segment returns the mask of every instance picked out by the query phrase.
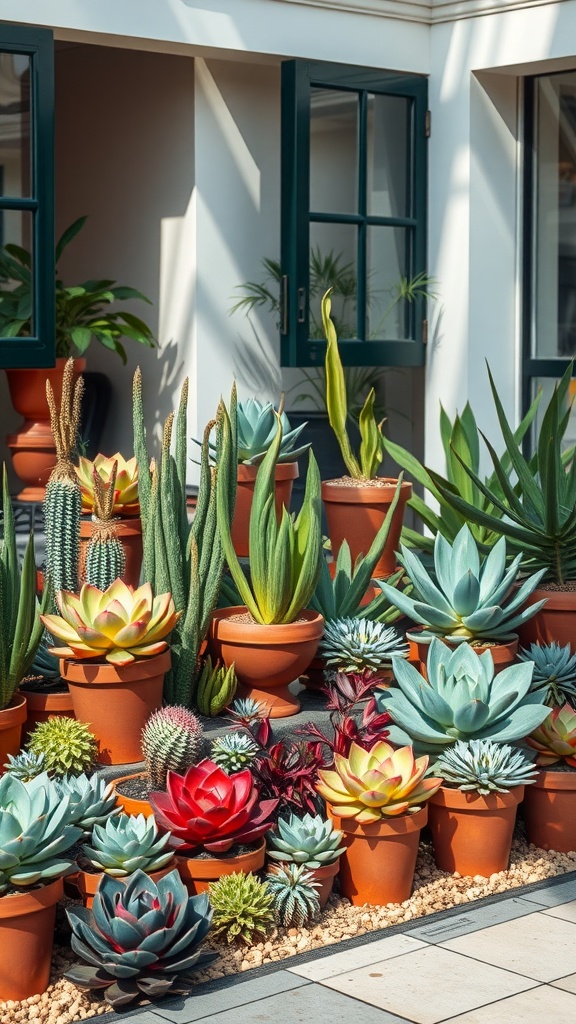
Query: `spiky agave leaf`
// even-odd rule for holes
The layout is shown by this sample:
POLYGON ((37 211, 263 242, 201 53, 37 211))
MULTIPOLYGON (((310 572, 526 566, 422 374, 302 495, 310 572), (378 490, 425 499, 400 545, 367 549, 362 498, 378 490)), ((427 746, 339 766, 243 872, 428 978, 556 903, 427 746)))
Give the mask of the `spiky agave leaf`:
POLYGON ((277 923, 287 928, 292 927, 300 929, 319 916, 320 904, 317 892, 319 885, 314 879, 312 873, 306 870, 304 865, 287 864, 272 867, 265 877, 266 885, 273 898, 272 906, 277 923))

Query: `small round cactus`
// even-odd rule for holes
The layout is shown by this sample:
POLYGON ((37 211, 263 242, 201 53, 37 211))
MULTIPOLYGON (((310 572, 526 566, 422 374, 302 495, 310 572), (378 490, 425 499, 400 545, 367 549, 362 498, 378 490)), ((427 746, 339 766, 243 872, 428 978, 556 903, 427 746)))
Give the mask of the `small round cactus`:
POLYGON ((217 936, 225 936, 228 944, 237 940, 250 944, 256 934, 265 935, 274 924, 275 919, 272 907, 273 897, 267 886, 250 873, 239 872, 223 876, 209 886, 209 899, 214 912, 212 924, 212 935, 217 936))
POLYGON ((142 748, 147 764, 147 770, 152 790, 165 790, 167 773, 169 770, 184 774, 187 768, 201 759, 203 746, 203 732, 198 718, 185 707, 176 705, 163 707, 152 714, 146 723, 142 732, 142 748))
POLYGON ((91 770, 98 754, 98 746, 94 736, 87 725, 73 718, 57 716, 38 724, 30 735, 28 743, 28 751, 34 755, 44 755, 44 769, 53 777, 60 778, 66 775, 80 775, 91 770))

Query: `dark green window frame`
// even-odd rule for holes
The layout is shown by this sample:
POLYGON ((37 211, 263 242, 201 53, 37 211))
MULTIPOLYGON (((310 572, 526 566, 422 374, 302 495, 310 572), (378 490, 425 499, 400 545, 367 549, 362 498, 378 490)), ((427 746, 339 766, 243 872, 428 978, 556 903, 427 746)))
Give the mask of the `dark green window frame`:
MULTIPOLYGON (((325 341, 309 338, 309 273, 310 223, 331 222, 358 226, 358 323, 365 322, 366 298, 366 228, 372 226, 410 228, 412 240, 407 256, 406 276, 413 277, 426 271, 427 163, 427 78, 329 63, 298 61, 285 61, 282 66, 282 116, 281 261, 282 271, 280 328, 282 365, 296 367, 318 366, 324 361, 325 341), (358 149, 359 173, 359 209, 357 214, 321 214, 309 209, 310 177, 310 109, 312 87, 352 91, 360 94, 360 129, 358 149), (368 93, 405 97, 410 100, 411 146, 409 155, 410 217, 383 217, 366 215, 365 175, 366 161, 366 97, 368 93)), ((357 340, 339 339, 342 363, 352 366, 419 366, 424 364, 427 326, 425 298, 418 296, 409 306, 412 340, 398 339, 373 340, 364 338, 360 329, 357 340)))
POLYGON ((22 54, 30 57, 31 73, 31 117, 30 134, 32 149, 31 184, 31 196, 14 198, 0 195, 0 210, 30 211, 33 221, 33 321, 36 333, 31 337, 0 338, 0 368, 43 368, 55 365, 54 173, 54 77, 53 36, 51 31, 3 24, 0 28, 0 52, 22 54))

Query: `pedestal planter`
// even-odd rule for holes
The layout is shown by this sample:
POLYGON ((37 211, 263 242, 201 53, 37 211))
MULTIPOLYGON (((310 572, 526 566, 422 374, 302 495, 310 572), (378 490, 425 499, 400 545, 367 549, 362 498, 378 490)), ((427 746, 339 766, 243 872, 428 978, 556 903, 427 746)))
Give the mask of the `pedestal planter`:
MULTIPOLYGON (((136 589, 139 585, 143 552, 142 537, 142 524, 139 516, 119 518, 116 522, 117 536, 123 547, 126 561, 125 570, 122 576, 124 582, 136 589)), ((80 533, 79 577, 81 584, 85 579, 85 569, 88 545, 93 531, 92 517, 87 515, 81 517, 80 533)))
POLYGON ((116 797, 116 804, 123 809, 124 813, 130 815, 135 815, 142 814, 146 817, 153 817, 153 809, 148 800, 128 796, 121 793, 118 788, 123 783, 129 780, 139 778, 143 778, 143 773, 135 773, 128 775, 119 777, 114 780, 114 789, 116 797))
POLYGON ((259 871, 264 866, 266 847, 264 839, 255 849, 236 856, 225 858, 209 857, 201 858, 190 856, 176 855, 176 865, 181 878, 189 894, 193 895, 206 891, 210 883, 216 881, 223 876, 237 872, 252 873, 259 871))
POLYGON ((171 651, 167 650, 151 658, 142 658, 124 667, 116 667, 106 662, 76 661, 63 659, 60 663, 62 676, 69 686, 76 718, 89 725, 99 744, 99 764, 128 764, 142 760, 140 740, 142 729, 150 714, 162 705, 164 675, 170 667, 171 651))
POLYGON ((442 787, 428 800, 429 822, 436 864, 442 870, 459 873, 464 876, 482 875, 488 877, 492 874, 506 870, 508 866, 517 808, 524 795, 525 786, 518 786, 511 789, 509 793, 494 793, 483 796, 474 791, 464 791, 442 787))
POLYGON ((22 1000, 45 991, 49 982, 55 920, 56 905, 63 894, 63 883, 61 878, 43 887, 12 895, 0 896, 0 946, 2 953, 0 960, 0 1001, 13 1000, 22 1000))
POLYGON ((29 735, 38 724, 55 717, 75 717, 70 691, 67 689, 63 692, 46 693, 30 691, 21 694, 26 697, 27 707, 27 715, 22 734, 22 745, 26 741, 29 735))
POLYGON ((0 776, 4 773, 4 766, 8 759, 8 755, 16 756, 21 748, 21 740, 22 728, 27 716, 27 701, 24 695, 17 692, 7 707, 0 711, 0 776))
POLYGON ((543 645, 551 644, 554 640, 562 646, 570 645, 572 653, 576 653, 576 589, 562 591, 538 588, 530 596, 530 604, 546 598, 546 603, 535 615, 519 628, 520 643, 524 647, 537 642, 543 645))
POLYGON ((410 897, 414 876, 420 833, 427 821, 428 814, 427 805, 418 811, 395 818, 388 818, 372 825, 361 825, 352 819, 343 819, 334 815, 328 810, 335 827, 343 831, 346 851, 340 858, 340 891, 356 906, 367 904, 384 906, 390 903, 402 903, 410 897))
POLYGON ((549 768, 540 771, 535 783, 527 787, 524 802, 524 814, 528 841, 537 847, 561 853, 576 851, 576 770, 565 770, 559 771, 549 768))
MULTIPOLYGON (((99 883, 105 872, 89 872, 80 870, 64 879, 64 887, 66 894, 73 899, 80 898, 88 909, 92 907, 95 893, 99 883)), ((155 872, 146 872, 151 880, 156 883, 176 867, 175 860, 173 859, 163 868, 155 872)))
MULTIPOLYGON (((258 466, 240 464, 238 467, 236 500, 233 520, 231 530, 232 540, 236 554, 240 557, 249 557, 249 521, 258 466)), ((283 505, 289 510, 292 492, 293 482, 299 476, 298 462, 288 462, 276 464, 275 477, 275 504, 277 516, 280 517, 283 505)))
MULTIPOLYGON (((519 640, 516 636, 511 642, 499 644, 473 645, 472 648, 479 656, 489 649, 493 660, 496 674, 515 662, 519 646, 519 640)), ((419 630, 412 630, 406 635, 410 645, 409 660, 417 667, 424 679, 428 680, 427 673, 427 663, 430 641, 419 639, 419 630)), ((451 649, 455 649, 456 645, 443 640, 451 649)))
POLYGON ((315 655, 323 632, 323 617, 314 610, 301 611, 298 621, 282 625, 260 625, 251 619, 244 605, 215 610, 210 625, 209 646, 213 656, 222 660, 227 667, 234 664, 239 683, 239 696, 252 698, 265 704, 271 718, 285 717, 298 713, 301 704, 288 689, 288 685, 295 680, 307 669, 315 655))
MULTIPOLYGON (((322 499, 324 503, 333 553, 335 559, 344 539, 348 542, 353 563, 360 553, 366 555, 384 520, 395 494, 397 480, 390 478, 379 478, 382 482, 378 484, 372 483, 348 482, 348 477, 342 479, 322 482, 322 499)), ((398 551, 405 506, 412 493, 412 484, 403 481, 401 488, 400 498, 393 517, 385 548, 373 572, 374 578, 385 578, 393 574, 396 568, 396 551, 398 551)))

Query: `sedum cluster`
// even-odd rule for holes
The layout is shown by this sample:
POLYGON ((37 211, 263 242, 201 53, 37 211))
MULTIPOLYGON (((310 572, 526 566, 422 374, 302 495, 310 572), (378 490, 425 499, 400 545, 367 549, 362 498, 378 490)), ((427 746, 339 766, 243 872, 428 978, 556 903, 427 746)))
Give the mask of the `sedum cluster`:
POLYGON ((209 897, 213 913, 212 934, 224 937, 229 944, 237 940, 249 944, 256 940, 258 934, 264 936, 274 923, 274 913, 272 909, 273 895, 269 892, 268 887, 251 873, 238 872, 222 876, 209 886, 209 897))

